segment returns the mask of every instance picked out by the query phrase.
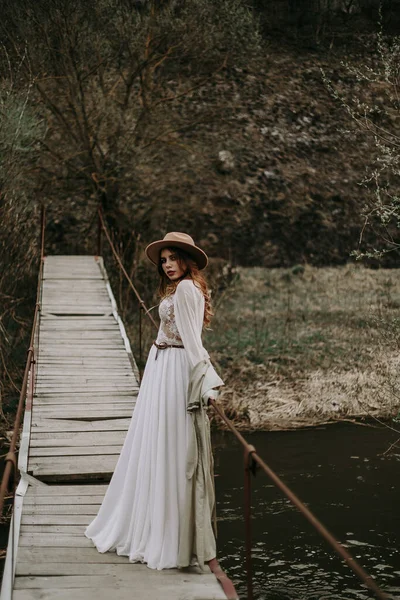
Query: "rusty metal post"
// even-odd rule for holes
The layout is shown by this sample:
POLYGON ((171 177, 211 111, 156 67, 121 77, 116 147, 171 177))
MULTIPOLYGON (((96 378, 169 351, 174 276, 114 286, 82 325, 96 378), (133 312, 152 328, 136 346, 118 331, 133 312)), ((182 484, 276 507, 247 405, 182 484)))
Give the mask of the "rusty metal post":
POLYGON ((98 215, 97 238, 97 256, 101 256, 102 250, 102 222, 100 210, 99 208, 98 215))
MULTIPOLYGON (((5 461, 5 466, 0 487, 0 515, 2 515, 5 498, 8 492, 9 480, 12 473, 16 474, 17 469, 16 454, 15 455, 17 441, 19 434, 19 428, 23 411, 23 404, 27 387, 28 376, 31 364, 33 350, 31 345, 28 351, 28 356, 21 388, 20 396, 15 419, 13 433, 10 444, 9 452, 6 454, 5 461)), ((34 318, 34 327, 35 323, 36 318, 34 318)))
POLYGON ((27 390, 27 395, 26 400, 25 411, 32 410, 34 392, 35 386, 36 369, 36 365, 35 348, 32 349, 31 366, 30 373, 29 386, 27 390))
POLYGON ((41 260, 43 260, 44 254, 44 245, 45 217, 45 208, 43 204, 41 206, 41 210, 40 231, 40 237, 39 241, 40 253, 41 260))
POLYGON ((253 590, 252 567, 252 540, 251 517, 251 476, 253 471, 252 464, 252 454, 256 452, 255 447, 247 444, 244 450, 244 508, 245 530, 245 545, 246 565, 247 587, 247 600, 253 600, 253 590))
POLYGON ((142 314, 143 306, 139 304, 139 370, 140 382, 142 378, 142 314))
POLYGON ((15 564, 16 557, 15 540, 15 515, 14 508, 16 492, 17 463, 15 461, 13 464, 13 472, 12 476, 13 488, 13 507, 10 522, 11 549, 11 570, 10 575, 11 583, 10 588, 12 591, 14 582, 15 564))

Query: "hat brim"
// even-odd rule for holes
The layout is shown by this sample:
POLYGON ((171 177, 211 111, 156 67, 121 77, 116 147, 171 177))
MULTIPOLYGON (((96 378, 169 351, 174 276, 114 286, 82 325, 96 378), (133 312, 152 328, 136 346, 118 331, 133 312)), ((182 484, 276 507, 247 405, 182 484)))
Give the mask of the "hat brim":
POLYGON ((148 245, 145 250, 146 255, 152 263, 158 266, 160 261, 160 253, 163 248, 176 247, 183 249, 194 259, 200 271, 208 265, 208 258, 204 251, 196 246, 183 242, 168 240, 159 240, 148 245))

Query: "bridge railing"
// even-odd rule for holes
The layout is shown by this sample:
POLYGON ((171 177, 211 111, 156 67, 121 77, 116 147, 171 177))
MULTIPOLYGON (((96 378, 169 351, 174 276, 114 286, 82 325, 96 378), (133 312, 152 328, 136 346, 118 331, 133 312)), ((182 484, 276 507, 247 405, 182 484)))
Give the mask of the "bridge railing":
MULTIPOLYGON (((390 600, 389 596, 379 588, 374 579, 361 567, 356 560, 330 532, 266 463, 257 453, 255 447, 249 444, 227 416, 219 404, 210 398, 209 404, 222 420, 228 428, 234 435, 243 448, 244 458, 244 510, 245 532, 246 573, 247 583, 247 600, 253 600, 252 553, 251 516, 251 481, 257 469, 261 469, 309 522, 321 537, 325 539, 331 547, 346 563, 371 592, 380 600, 390 600)), ((126 279, 128 284, 133 291, 137 298, 139 307, 139 323, 138 330, 140 354, 140 364, 142 360, 142 315, 146 315, 156 329, 159 329, 123 265, 109 234, 101 208, 98 208, 98 235, 97 242, 99 255, 101 250, 101 237, 103 232, 109 244, 114 257, 126 279)), ((217 561, 210 565, 211 570, 219 569, 220 574, 219 578, 228 598, 237 598, 232 584, 220 568, 217 561)))
MULTIPOLYGON (((39 342, 39 327, 44 259, 45 211, 42 205, 40 221, 40 239, 39 243, 40 253, 35 308, 29 346, 26 362, 12 434, 9 449, 5 457, 5 466, 0 487, 0 515, 4 514, 5 501, 11 494, 14 508, 17 488, 18 466, 22 458, 27 459, 27 455, 22 457, 20 447, 19 459, 17 464, 17 446, 19 442, 22 419, 25 413, 31 410, 35 386, 36 370, 36 359, 39 342)), ((13 580, 15 568, 14 509, 11 516, 9 543, 7 555, 11 551, 10 574, 11 580, 13 580)), ((26 468, 24 463, 20 468, 26 468)))

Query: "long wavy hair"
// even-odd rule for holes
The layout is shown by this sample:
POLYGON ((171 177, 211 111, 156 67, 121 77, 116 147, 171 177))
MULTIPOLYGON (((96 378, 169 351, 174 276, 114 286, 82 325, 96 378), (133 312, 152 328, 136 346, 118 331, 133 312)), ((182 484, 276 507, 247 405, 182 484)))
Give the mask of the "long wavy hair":
POLYGON ((184 269, 184 274, 176 281, 171 281, 162 269, 161 256, 158 265, 158 271, 160 276, 159 295, 163 298, 174 293, 180 281, 185 278, 189 278, 193 280, 194 284, 200 289, 204 297, 205 303, 203 322, 204 327, 208 327, 211 321, 213 314, 210 295, 205 277, 203 275, 199 269, 197 264, 191 255, 180 248, 172 246, 167 248, 165 248, 177 255, 179 264, 182 269, 184 269))

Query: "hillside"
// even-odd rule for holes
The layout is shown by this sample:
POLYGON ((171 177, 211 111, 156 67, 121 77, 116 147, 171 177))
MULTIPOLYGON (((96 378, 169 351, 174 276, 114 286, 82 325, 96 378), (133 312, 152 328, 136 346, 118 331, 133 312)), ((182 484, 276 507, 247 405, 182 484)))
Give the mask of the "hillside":
MULTIPOLYGON (((397 128, 397 116, 385 110, 387 89, 379 83, 361 80, 355 72, 377 67, 382 59, 377 50, 377 2, 333 2, 334 12, 328 14, 321 3, 300 2, 286 14, 287 3, 254 1, 251 9, 241 0, 117 3, 105 0, 37 2, 33 7, 29 0, 4 2, 1 96, 0 235, 0 290, 4 308, 1 325, 2 381, 1 393, 9 407, 14 403, 26 345, 26 333, 33 310, 39 205, 47 205, 46 253, 94 253, 96 245, 95 209, 101 204, 128 271, 133 274, 147 301, 151 299, 152 281, 142 254, 145 244, 169 230, 187 230, 214 260, 214 271, 239 266, 272 267, 345 265, 356 247, 363 223, 362 208, 374 199, 374 184, 359 185, 375 161, 377 149, 371 136, 354 124, 347 111, 330 92, 322 73, 345 98, 378 105, 374 122, 397 128)), ((396 33, 395 2, 385 2, 384 27, 391 36, 396 33)), ((374 229, 364 231, 364 248, 380 246, 379 237, 374 229)), ((397 267, 397 253, 391 253, 380 265, 397 267)), ((127 315, 133 306, 129 299, 122 306, 127 315)))

